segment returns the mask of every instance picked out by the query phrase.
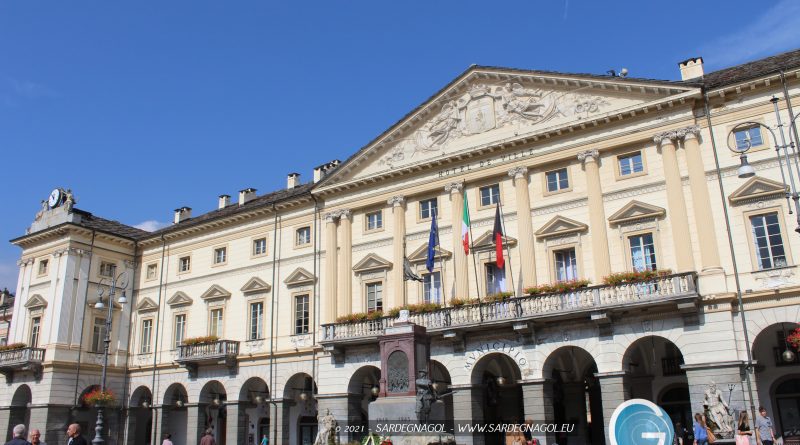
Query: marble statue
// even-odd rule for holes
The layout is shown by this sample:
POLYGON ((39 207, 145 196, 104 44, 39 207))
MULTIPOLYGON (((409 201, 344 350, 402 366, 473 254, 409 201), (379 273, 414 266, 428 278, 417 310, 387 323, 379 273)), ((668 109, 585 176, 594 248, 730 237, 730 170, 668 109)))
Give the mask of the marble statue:
POLYGON ((336 424, 337 424, 336 420, 329 410, 326 410, 326 414, 319 418, 318 432, 313 445, 328 445, 335 442, 334 437, 335 439, 336 424))
POLYGON ((711 421, 717 428, 711 427, 713 432, 718 433, 725 437, 730 436, 733 431, 734 425, 734 418, 728 405, 725 401, 721 391, 717 388, 716 383, 712 381, 704 393, 704 399, 703 404, 706 408, 707 412, 707 419, 711 421))

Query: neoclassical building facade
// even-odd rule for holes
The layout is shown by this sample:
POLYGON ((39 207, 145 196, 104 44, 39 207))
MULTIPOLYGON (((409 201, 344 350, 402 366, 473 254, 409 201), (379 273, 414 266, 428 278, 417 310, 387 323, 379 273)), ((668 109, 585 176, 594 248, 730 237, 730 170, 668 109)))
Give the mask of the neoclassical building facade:
MULTIPOLYGON (((715 384, 735 411, 766 405, 781 436, 799 429, 800 362, 785 338, 798 326, 800 237, 795 206, 787 196, 788 167, 798 181, 797 154, 775 155, 781 132, 792 141, 791 105, 800 93, 800 51, 796 51, 705 74, 701 58, 680 62, 681 82, 473 66, 345 161, 331 161, 317 168, 308 182, 291 172, 285 189, 259 195, 252 187, 219 199, 217 210, 195 216, 187 206, 176 209, 172 226, 147 233, 74 207, 71 192, 56 191, 25 234, 11 241, 23 250, 8 343, 23 344, 0 352, 0 368, 6 376, 0 396, 0 427, 5 432, 21 421, 46 432, 46 442, 58 442, 68 421, 93 429, 95 413, 81 398, 100 383, 108 310, 94 307, 115 277, 118 296, 125 289, 128 302, 113 306, 108 382, 118 401, 106 416, 109 444, 156 444, 168 432, 176 444, 198 443, 201 431, 211 426, 219 444, 250 444, 267 434, 273 444, 312 444, 319 414, 330 412, 343 427, 339 441, 358 440, 369 419, 369 404, 385 395, 393 377, 382 371, 377 339, 397 321, 396 308, 411 307, 411 321, 426 328, 431 340, 430 376, 446 392, 445 415, 457 422, 535 421, 575 424, 569 444, 605 444, 612 411, 627 398, 649 398, 686 426, 703 407, 705 392, 715 384), (756 174, 739 178, 740 156, 727 148, 748 148, 747 161, 756 174), (499 261, 494 226, 499 213, 503 236, 503 260, 499 261), (434 222, 439 233, 429 261, 429 239, 434 222), (654 271, 650 280, 635 281, 644 271, 654 271), (465 254, 462 224, 469 219, 465 254)), ((501 438, 473 431, 455 436, 463 444, 498 444, 501 438)), ((541 434, 541 443, 564 443, 556 434, 541 434)))

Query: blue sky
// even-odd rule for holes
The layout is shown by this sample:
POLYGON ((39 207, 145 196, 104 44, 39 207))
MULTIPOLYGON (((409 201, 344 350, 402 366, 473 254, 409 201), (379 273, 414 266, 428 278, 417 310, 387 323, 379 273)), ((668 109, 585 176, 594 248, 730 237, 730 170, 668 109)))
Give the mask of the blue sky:
MULTIPOLYGON (((21 236, 51 188, 73 188, 79 207, 104 217, 151 228, 170 222, 172 210, 186 204, 199 213, 214 209, 217 195, 255 186, 262 193, 285 186, 286 173, 298 170, 307 181, 314 166, 334 158, 345 159, 472 64, 603 74, 606 70, 628 67, 631 76, 677 80, 677 61, 701 55, 711 70, 800 47, 800 1, 663 2, 566 0, 489 2, 461 1, 373 1, 268 2, 264 1, 54 2, 0 1, 0 159, 4 208, 0 240, 21 236)), ((16 287, 18 248, 4 241, 0 245, 0 287, 16 287)))

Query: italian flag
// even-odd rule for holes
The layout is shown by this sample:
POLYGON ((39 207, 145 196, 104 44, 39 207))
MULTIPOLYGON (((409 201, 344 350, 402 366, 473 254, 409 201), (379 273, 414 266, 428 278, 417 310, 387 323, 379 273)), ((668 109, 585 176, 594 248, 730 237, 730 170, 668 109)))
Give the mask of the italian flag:
POLYGON ((470 222, 468 204, 467 195, 468 194, 464 193, 463 211, 462 218, 462 242, 465 254, 465 255, 469 255, 469 232, 470 222))

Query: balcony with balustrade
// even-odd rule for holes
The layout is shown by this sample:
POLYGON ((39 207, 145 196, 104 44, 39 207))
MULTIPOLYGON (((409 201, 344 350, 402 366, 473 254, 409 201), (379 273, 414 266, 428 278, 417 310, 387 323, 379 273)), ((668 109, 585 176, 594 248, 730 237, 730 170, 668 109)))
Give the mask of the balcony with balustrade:
MULTIPOLYGON (((649 281, 585 287, 565 292, 523 296, 495 302, 483 302, 443 308, 424 313, 411 313, 408 321, 425 327, 430 334, 456 340, 462 337, 465 332, 510 328, 522 336, 533 331, 534 323, 561 322, 568 320, 590 320, 598 326, 601 335, 611 334, 611 320, 623 313, 646 309, 672 310, 682 315, 687 323, 696 323, 698 296, 695 272, 663 275, 649 281)), ((368 320, 327 324, 322 325, 322 338, 320 342, 326 350, 332 351, 345 345, 371 343, 388 328, 397 322, 399 318, 390 316, 368 320)))
POLYGON ((239 353, 239 341, 223 340, 219 340, 207 341, 189 344, 185 344, 178 347, 175 362, 186 368, 192 378, 196 377, 197 373, 198 367, 202 365, 223 365, 229 368, 231 373, 235 373, 238 362, 237 357, 239 353))
POLYGON ((5 377, 8 384, 13 383, 14 373, 25 371, 31 371, 37 381, 41 378, 42 368, 42 364, 44 360, 45 349, 40 348, 20 347, 18 348, 13 348, 0 351, 0 371, 5 377))

